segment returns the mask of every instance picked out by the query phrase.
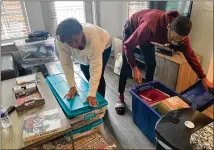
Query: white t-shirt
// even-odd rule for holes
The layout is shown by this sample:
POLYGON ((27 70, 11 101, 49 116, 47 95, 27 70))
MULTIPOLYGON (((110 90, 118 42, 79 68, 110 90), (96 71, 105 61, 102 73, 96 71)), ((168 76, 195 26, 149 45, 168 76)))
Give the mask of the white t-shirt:
POLYGON ((101 76, 102 70, 102 55, 105 49, 111 46, 111 37, 109 33, 105 30, 97 26, 90 24, 86 23, 88 24, 82 24, 83 28, 83 32, 86 38, 86 45, 85 49, 81 50, 75 49, 71 47, 66 43, 63 43, 58 40, 56 40, 56 46, 59 54, 59 58, 68 83, 70 87, 76 86, 75 85, 74 77, 73 62, 72 58, 73 59, 79 63, 85 65, 90 65, 89 69, 90 75, 89 86, 90 90, 88 95, 91 96, 96 96, 96 94, 101 76))

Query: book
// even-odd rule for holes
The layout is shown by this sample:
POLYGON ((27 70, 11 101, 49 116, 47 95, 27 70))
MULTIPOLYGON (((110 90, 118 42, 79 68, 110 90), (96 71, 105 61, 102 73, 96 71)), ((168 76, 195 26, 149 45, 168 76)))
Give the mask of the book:
POLYGON ((38 114, 34 114, 27 116, 24 117, 24 123, 23 134, 23 138, 24 142, 31 141, 45 136, 49 136, 59 131, 61 127, 61 124, 58 110, 57 108, 55 109, 49 110, 38 114))
POLYGON ((27 93, 28 92, 32 92, 37 90, 37 87, 35 83, 29 83, 31 84, 27 84, 26 87, 25 92, 27 93))
POLYGON ((36 80, 36 74, 32 74, 34 75, 29 75, 16 78, 16 81, 18 85, 21 85, 27 83, 35 82, 36 80))
POLYGON ((35 92, 37 93, 34 93, 30 95, 24 97, 18 98, 17 97, 16 102, 17 106, 18 106, 24 103, 25 101, 33 99, 41 99, 42 97, 40 93, 39 92, 35 92))
POLYGON ((13 90, 15 94, 16 98, 21 98, 19 97, 27 96, 38 91, 36 83, 27 83, 29 84, 19 85, 14 87, 13 90))

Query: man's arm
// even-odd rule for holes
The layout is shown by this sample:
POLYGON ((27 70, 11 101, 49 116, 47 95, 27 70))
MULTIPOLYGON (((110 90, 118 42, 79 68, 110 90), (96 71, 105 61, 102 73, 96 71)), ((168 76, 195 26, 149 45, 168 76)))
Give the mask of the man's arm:
POLYGON ((130 37, 125 41, 123 47, 124 45, 124 51, 127 58, 129 65, 130 63, 131 68, 132 68, 136 67, 136 63, 134 53, 134 49, 135 49, 137 45, 141 45, 149 41, 152 35, 152 33, 148 27, 147 28, 147 24, 145 21, 144 23, 140 25, 130 37))
POLYGON ((185 45, 184 43, 180 48, 189 64, 194 71, 198 76, 201 79, 206 78, 206 76, 203 71, 201 66, 197 58, 194 53, 194 52, 191 47, 189 40, 189 39, 188 37, 185 41, 185 45))
POLYGON ((70 87, 70 88, 75 86, 74 76, 73 65, 73 60, 71 58, 71 54, 66 50, 65 49, 63 45, 57 40, 56 41, 56 46, 59 54, 59 58, 61 63, 62 68, 65 74, 66 79, 70 87))

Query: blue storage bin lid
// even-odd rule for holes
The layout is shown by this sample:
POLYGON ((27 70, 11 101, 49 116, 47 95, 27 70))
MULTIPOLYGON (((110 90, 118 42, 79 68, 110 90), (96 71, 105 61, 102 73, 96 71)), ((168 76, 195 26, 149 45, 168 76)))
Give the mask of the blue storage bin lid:
POLYGON ((79 115, 86 114, 84 113, 90 112, 96 109, 98 109, 107 105, 109 103, 98 93, 97 92, 96 97, 98 102, 98 106, 96 107, 90 107, 88 102, 85 102, 86 98, 88 95, 89 90, 89 86, 87 82, 77 74, 75 72, 75 78, 76 86, 78 91, 78 95, 75 96, 74 99, 67 99, 63 97, 67 94, 67 93, 69 90, 69 86, 65 78, 65 76, 66 75, 62 74, 51 75, 46 78, 47 83, 49 87, 52 91, 61 107, 64 112, 68 118, 73 118, 79 115))
POLYGON ((183 98, 191 107, 200 111, 202 111, 211 105, 214 104, 214 96, 209 92, 205 90, 207 89, 205 89, 201 80, 200 80, 197 82, 189 88, 182 92, 181 95, 183 98))

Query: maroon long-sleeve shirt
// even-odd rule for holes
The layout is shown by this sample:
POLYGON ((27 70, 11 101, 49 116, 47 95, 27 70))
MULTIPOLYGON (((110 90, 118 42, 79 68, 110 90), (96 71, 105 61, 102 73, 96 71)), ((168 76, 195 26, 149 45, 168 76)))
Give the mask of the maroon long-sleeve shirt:
MULTIPOLYGON (((136 66, 136 63, 134 54, 134 50, 138 45, 140 46, 149 44, 151 42, 156 42, 161 44, 165 44, 168 43, 167 32, 167 25, 170 24, 173 19, 180 15, 178 11, 174 11, 166 12, 159 10, 151 9, 147 9, 149 10, 143 10, 136 13, 131 16, 128 21, 129 26, 133 32, 129 38, 124 41, 124 48, 123 48, 129 64, 130 64, 132 68, 136 66)), ((197 59, 190 45, 190 42, 188 37, 187 37, 184 42, 184 43, 180 45, 180 50, 184 55, 191 67, 197 74, 200 77, 198 78, 202 78, 206 77, 206 76, 203 71, 200 64, 197 59)))

